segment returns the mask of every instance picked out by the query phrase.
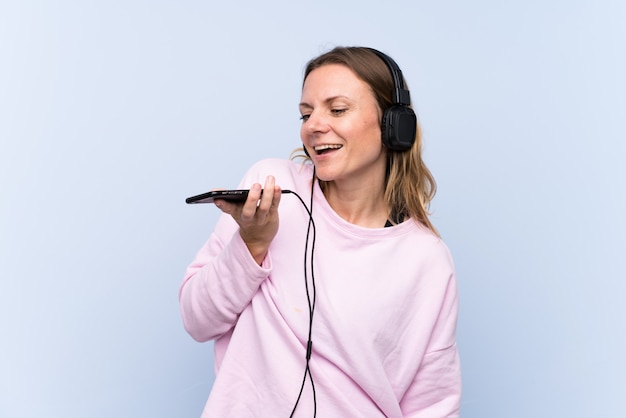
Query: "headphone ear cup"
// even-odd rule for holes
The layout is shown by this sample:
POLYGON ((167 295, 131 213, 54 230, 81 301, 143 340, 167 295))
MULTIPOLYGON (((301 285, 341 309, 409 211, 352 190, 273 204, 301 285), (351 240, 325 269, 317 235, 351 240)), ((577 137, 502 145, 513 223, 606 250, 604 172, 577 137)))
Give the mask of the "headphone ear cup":
POLYGON ((413 110, 409 107, 401 105, 391 105, 383 114, 381 125, 382 141, 387 148, 393 151, 405 151, 410 150, 416 138, 417 128, 417 118, 413 110))

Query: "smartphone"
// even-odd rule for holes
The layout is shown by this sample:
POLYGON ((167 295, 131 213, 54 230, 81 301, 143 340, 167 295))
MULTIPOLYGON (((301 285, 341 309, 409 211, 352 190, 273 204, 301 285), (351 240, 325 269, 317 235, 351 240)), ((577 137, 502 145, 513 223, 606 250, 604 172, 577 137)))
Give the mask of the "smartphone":
POLYGON ((247 198, 249 190, 245 189, 239 189, 237 190, 222 190, 212 191, 198 195, 187 198, 186 201, 187 204, 205 203, 213 203, 215 199, 223 199, 228 201, 239 202, 244 202, 247 198))
MULTIPOLYGON (((247 189, 232 189, 228 190, 222 190, 212 191, 198 195, 187 198, 186 201, 187 204, 205 203, 214 203, 214 199, 222 199, 233 202, 244 202, 247 198, 249 190, 247 189)), ((285 189, 281 190, 281 194, 293 193, 289 190, 285 189)), ((261 197, 263 193, 263 190, 261 190, 261 197)))

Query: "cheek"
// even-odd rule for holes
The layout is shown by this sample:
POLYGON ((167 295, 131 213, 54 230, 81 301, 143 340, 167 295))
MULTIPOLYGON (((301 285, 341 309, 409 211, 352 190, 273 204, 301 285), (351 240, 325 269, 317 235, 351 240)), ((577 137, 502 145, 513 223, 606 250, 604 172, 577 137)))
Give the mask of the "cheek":
POLYGON ((372 109, 367 112, 367 116, 363 118, 362 129, 368 131, 372 135, 376 136, 381 137, 381 128, 382 114, 377 109, 372 109))
POLYGON ((361 132, 363 133, 363 136, 367 138, 368 143, 374 143, 378 142, 382 144, 381 130, 380 125, 376 119, 372 121, 364 122, 361 128, 361 132))

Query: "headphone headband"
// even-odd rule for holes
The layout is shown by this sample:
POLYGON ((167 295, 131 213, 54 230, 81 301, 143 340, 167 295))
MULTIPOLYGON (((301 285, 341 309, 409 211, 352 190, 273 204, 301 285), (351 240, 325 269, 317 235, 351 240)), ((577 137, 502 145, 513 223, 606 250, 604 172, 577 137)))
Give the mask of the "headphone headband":
POLYGON ((417 118, 413 110, 410 106, 410 94, 405 85, 401 70, 394 60, 387 55, 373 48, 365 48, 383 60, 389 69, 393 79, 393 90, 392 94, 393 104, 388 108, 384 110, 381 124, 382 142, 389 150, 401 152, 410 150, 416 139, 417 133, 417 118))
POLYGON ((396 62, 389 56, 373 48, 366 48, 383 60, 389 69, 393 79, 394 88, 393 91, 393 103, 406 106, 410 106, 410 92, 406 88, 402 72, 396 62))

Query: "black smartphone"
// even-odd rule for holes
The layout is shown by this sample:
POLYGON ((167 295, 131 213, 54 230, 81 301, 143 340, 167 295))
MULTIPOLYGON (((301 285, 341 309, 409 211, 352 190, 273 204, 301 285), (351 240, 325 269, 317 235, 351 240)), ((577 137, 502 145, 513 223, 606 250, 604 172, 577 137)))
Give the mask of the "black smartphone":
MULTIPOLYGON (((245 202, 249 193, 249 189, 231 189, 229 190, 222 190, 212 191, 198 195, 187 198, 186 201, 187 204, 205 203, 213 203, 215 199, 222 199, 233 202, 245 202)), ((285 189, 281 190, 281 194, 294 193, 289 190, 285 189)), ((261 197, 263 193, 263 190, 261 190, 261 197)))
POLYGON ((229 201, 240 202, 244 202, 248 195, 249 190, 245 189, 239 189, 237 190, 222 190, 212 191, 198 195, 187 198, 186 201, 187 204, 208 203, 213 203, 215 199, 223 199, 229 201))

